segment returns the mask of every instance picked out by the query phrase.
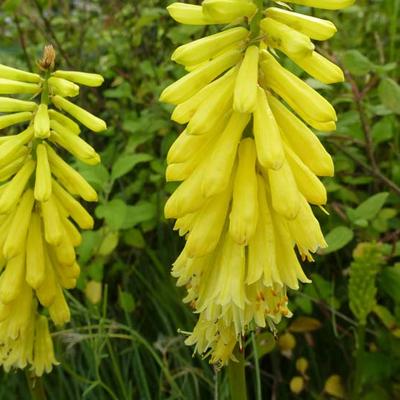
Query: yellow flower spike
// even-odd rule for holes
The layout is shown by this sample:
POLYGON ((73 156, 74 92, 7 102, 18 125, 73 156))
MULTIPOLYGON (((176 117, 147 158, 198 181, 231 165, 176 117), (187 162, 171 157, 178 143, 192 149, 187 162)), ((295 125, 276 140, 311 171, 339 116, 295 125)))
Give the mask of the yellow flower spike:
POLYGON ((36 163, 32 160, 30 160, 23 165, 23 166, 14 177, 7 185, 0 198, 0 214, 8 213, 18 202, 21 196, 24 191, 25 187, 34 171, 36 163))
POLYGON ((192 213, 200 209, 204 204, 206 200, 202 193, 201 188, 204 164, 198 166, 198 167, 189 178, 184 181, 175 191, 167 201, 165 205, 164 211, 166 219, 175 218, 179 218, 184 216, 187 214, 192 213))
POLYGON ((277 48, 290 57, 303 57, 311 54, 315 47, 309 37, 282 23, 271 18, 268 17, 263 19, 260 24, 261 28, 265 34, 265 41, 267 45, 273 48, 277 48))
POLYGON ((42 284, 45 279, 45 274, 46 270, 45 263, 44 246, 43 239, 42 224, 40 216, 34 212, 31 217, 29 230, 28 233, 26 245, 26 282, 34 289, 38 289, 42 284))
POLYGON ((104 81, 103 76, 98 74, 75 71, 70 71, 56 70, 52 75, 52 76, 76 83, 91 87, 98 87, 102 85, 104 81))
POLYGON ((0 112, 4 113, 7 112, 31 112, 35 110, 37 106, 36 102, 20 100, 12 98, 4 97, 0 97, 0 112))
POLYGON ((198 167, 201 162, 203 162, 210 148, 208 142, 207 142, 197 149, 198 151, 195 156, 186 161, 182 163, 173 164, 169 164, 166 170, 166 182, 177 181, 182 181, 188 178, 194 171, 198 167))
POLYGON ((46 146, 43 144, 39 144, 36 149, 37 162, 35 182, 34 193, 35 199, 40 202, 44 202, 48 201, 50 197, 52 192, 51 173, 50 166, 48 161, 47 152, 46 146))
POLYGON ((250 138, 246 138, 241 141, 238 151, 238 156, 239 160, 233 187, 233 192, 232 209, 230 215, 229 233, 235 242, 241 245, 246 245, 251 237, 253 236, 257 226, 258 216, 258 201, 257 186, 256 163, 256 150, 254 140, 250 138))
MULTIPOLYGON (((100 163, 100 157, 95 158, 97 154, 93 147, 91 146, 78 136, 70 133, 64 129, 60 126, 57 131, 51 131, 51 135, 50 140, 56 143, 65 149, 78 159, 91 165, 94 165, 95 162, 100 163)), ((54 120, 53 126, 57 124, 54 120)))
POLYGON ((81 204, 66 191, 53 179, 53 194, 54 192, 56 202, 61 204, 65 209, 74 221, 78 224, 81 229, 93 229, 94 221, 92 217, 84 208, 81 204))
POLYGON ((48 253, 48 249, 45 248, 45 278, 41 286, 35 292, 38 299, 40 303, 43 307, 47 307, 51 306, 54 302, 56 297, 57 289, 57 283, 54 268, 48 253))
POLYGON ((315 217, 310 206, 307 202, 305 198, 301 195, 300 206, 300 210, 295 220, 288 221, 288 228, 293 239, 298 247, 301 254, 307 255, 309 251, 314 252, 321 248, 325 248, 328 247, 324 238, 318 221, 315 217))
POLYGON ((53 303, 49 308, 49 313, 52 320, 56 326, 62 326, 66 323, 70 321, 70 311, 65 299, 61 286, 57 285, 56 297, 53 303))
POLYGON ((215 57, 219 52, 223 51, 228 47, 245 39, 249 35, 249 31, 242 27, 235 27, 216 34, 214 34, 179 47, 176 49, 171 57, 172 60, 180 64, 187 65, 196 65, 215 57))
POLYGON ((285 146, 286 153, 288 162, 292 170, 293 175, 295 179, 298 189, 305 197, 309 203, 317 205, 325 205, 327 201, 327 193, 325 188, 321 181, 315 175, 300 159, 288 146, 285 146))
POLYGON ((160 101, 177 105, 187 100, 224 72, 236 64, 239 60, 241 56, 240 50, 235 49, 221 55, 212 60, 188 74, 166 88, 162 93, 160 97, 160 101))
POLYGON ((53 195, 48 199, 50 200, 40 203, 42 212, 42 216, 44 225, 44 230, 46 242, 54 246, 58 246, 62 242, 64 231, 60 216, 54 196, 53 195))
POLYGON ((9 232, 12 220, 14 216, 13 212, 10 213, 2 216, 1 221, 1 226, 2 228, 0 232, 0 272, 4 269, 7 260, 6 259, 3 252, 3 248, 9 232))
POLYGON ((256 233, 249 241, 248 254, 248 267, 246 281, 250 285, 261 279, 266 287, 270 287, 275 283, 282 285, 282 282, 276 264, 275 239, 274 230, 270 207, 268 203, 264 179, 259 175, 257 176, 258 184, 258 200, 259 216, 256 233))
POLYGON ((52 372, 53 366, 59 365, 55 357, 52 339, 49 332, 48 321, 47 317, 40 315, 38 315, 35 322, 35 330, 34 353, 34 358, 32 364, 33 371, 35 374, 35 376, 41 377, 45 372, 48 373, 52 372))
POLYGON ((45 104, 40 104, 34 119, 34 133, 36 138, 43 139, 48 138, 50 135, 50 123, 48 111, 48 106, 45 104))
POLYGON ((27 154, 28 154, 28 149, 25 147, 21 147, 15 157, 16 157, 14 161, 13 161, 9 164, 1 168, 0 169, 0 182, 3 182, 8 180, 17 173, 25 162, 27 154))
POLYGON ((99 132, 103 131, 107 129, 106 123, 101 119, 97 117, 80 107, 74 104, 62 97, 58 95, 51 97, 52 103, 58 108, 63 110, 68 113, 84 125, 91 130, 95 132, 99 132))
POLYGON ((243 113, 249 113, 253 111, 256 105, 257 99, 258 75, 259 47, 255 46, 248 47, 236 78, 234 93, 233 109, 238 112, 243 113))
POLYGON ((311 282, 305 275, 301 267, 293 247, 293 243, 287 225, 283 219, 276 214, 273 214, 274 230, 276 237, 275 245, 276 257, 276 263, 282 283, 291 289, 295 290, 299 290, 299 280, 304 283, 309 283, 311 282))
POLYGON ((213 150, 208 159, 209 161, 204 168, 201 190, 205 197, 210 197, 225 190, 228 185, 230 180, 238 146, 244 130, 250 119, 250 115, 234 112, 231 117, 225 129, 221 134, 213 150))
POLYGON ((225 121, 226 116, 232 107, 233 91, 236 74, 231 74, 228 79, 225 80, 223 85, 219 86, 216 91, 211 97, 202 102, 188 123, 186 130, 189 135, 200 134, 204 134, 216 128, 219 124, 220 121, 225 121))
POLYGON ((23 195, 14 215, 8 236, 3 247, 3 253, 6 258, 10 259, 25 251, 25 243, 30 221, 34 200, 33 191, 28 188, 23 195))
POLYGON ((285 0, 286 2, 295 4, 324 9, 335 10, 346 8, 354 4, 355 0, 285 0))
POLYGON ((55 121, 59 123, 62 126, 69 131, 74 134, 79 135, 81 131, 79 125, 71 119, 63 114, 55 110, 50 109, 49 111, 50 121, 50 126, 53 130, 52 122, 55 121))
POLYGON ((295 219, 299 210, 299 192, 291 169, 287 161, 285 161, 279 170, 268 169, 268 174, 271 191, 272 204, 274 211, 288 219, 295 219))
POLYGON ((15 94, 36 94, 40 91, 40 87, 36 84, 20 82, 7 79, 0 78, 0 95, 6 94, 4 95, 15 94))
POLYGON ((265 91, 259 87, 256 107, 253 116, 253 131, 256 144, 257 156, 259 162, 264 168, 277 170, 281 168, 285 159, 281 138, 280 131, 274 115, 271 110, 265 91))
POLYGON ((313 52, 310 56, 299 58, 293 58, 293 61, 301 68, 314 78, 326 84, 338 83, 344 81, 344 74, 340 67, 330 61, 316 52, 313 52))
POLYGON ((60 243, 57 247, 54 248, 54 252, 56 257, 56 261, 61 264, 65 266, 69 266, 75 263, 76 257, 75 251, 71 241, 69 237, 66 233, 64 226, 63 229, 63 234, 62 239, 60 243))
POLYGON ((21 147, 27 143, 32 139, 34 134, 33 127, 28 127, 26 130, 19 134, 12 137, 4 143, 0 145, 0 167, 6 166, 11 162, 15 160, 15 158, 20 156, 19 152, 21 151, 21 147))
POLYGON ((98 197, 96 192, 90 184, 74 169, 68 164, 60 157, 56 153, 51 147, 47 145, 48 156, 52 172, 54 173, 64 186, 68 187, 73 189, 73 194, 77 194, 85 200, 91 202, 97 201, 98 197))
POLYGON ((329 39, 337 32, 335 25, 330 21, 290 11, 282 8, 272 7, 266 9, 266 16, 274 19, 294 29, 315 40, 322 41, 329 39))
POLYGON ((230 235, 225 235, 221 258, 218 266, 219 270, 219 280, 216 286, 217 290, 214 301, 222 306, 233 304, 243 310, 245 305, 246 297, 244 287, 246 261, 245 254, 245 247, 235 242, 230 235))
POLYGON ((25 82, 38 83, 41 81, 41 77, 37 74, 32 73, 13 68, 0 64, 0 78, 4 78, 12 80, 25 82))
POLYGON ((23 286, 17 299, 12 304, 12 310, 8 319, 4 322, 5 326, 5 332, 2 332, 4 336, 14 340, 18 338, 29 325, 31 321, 33 299, 32 292, 31 288, 23 281, 23 286))
POLYGON ((25 247, 20 249, 21 253, 14 257, 9 260, 5 269, 0 279, 0 301, 5 304, 7 304, 17 299, 17 298, 23 289, 25 277, 25 247))
POLYGON ((183 24, 192 25, 203 25, 212 24, 216 22, 211 21, 204 16, 203 11, 201 6, 182 3, 177 2, 168 6, 167 9, 171 17, 176 21, 183 24))
POLYGON ((65 218, 62 221, 66 232, 69 238, 69 239, 74 247, 78 247, 81 243, 82 241, 82 237, 79 231, 71 221, 65 218))
POLYGON ((197 216, 192 229, 188 236, 185 248, 188 257, 200 257, 209 253, 215 249, 223 229, 232 193, 232 185, 228 183, 228 187, 222 192, 211 198, 206 202, 197 216))
POLYGON ((53 93, 64 97, 76 97, 79 93, 79 86, 65 79, 56 77, 53 76, 48 79, 48 83, 51 91, 55 92, 53 93))
POLYGON ((30 112, 17 112, 19 113, 10 114, 2 116, 0 116, 0 129, 3 129, 7 127, 25 122, 31 120, 33 114, 30 112))
POLYGON ((246 0, 204 0, 202 3, 203 12, 206 17, 207 18, 218 21, 218 23, 230 23, 239 18, 244 17, 250 17, 254 15, 257 9, 256 5, 252 1, 246 0))
POLYGON ((167 164, 182 163, 188 160, 197 153, 197 149, 203 146, 210 139, 208 135, 189 135, 185 129, 178 137, 169 149, 167 157, 167 164))
POLYGON ((336 113, 331 104, 317 92, 299 78, 284 68, 276 61, 272 55, 264 53, 264 60, 261 64, 264 72, 264 79, 267 86, 271 88, 291 106, 300 116, 304 115, 313 120, 324 123, 337 120, 336 113))
POLYGON ((308 167, 318 176, 333 176, 334 172, 334 167, 332 158, 322 145, 315 134, 298 118, 293 114, 277 99, 273 95, 268 95, 268 100, 275 118, 287 141, 293 150, 308 167))

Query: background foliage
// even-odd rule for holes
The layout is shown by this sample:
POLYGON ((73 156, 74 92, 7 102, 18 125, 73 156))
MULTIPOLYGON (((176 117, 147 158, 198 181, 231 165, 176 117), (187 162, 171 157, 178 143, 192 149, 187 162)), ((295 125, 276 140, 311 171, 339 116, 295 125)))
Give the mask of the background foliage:
MULTIPOLYGON (((79 254, 83 272, 77 289, 70 298, 74 321, 55 335, 60 366, 49 376, 35 382, 24 372, 0 373, 0 399, 27 399, 31 396, 45 399, 229 399, 226 372, 215 371, 183 344, 184 335, 176 330, 189 331, 194 325, 194 316, 181 302, 182 293, 169 275, 169 268, 182 244, 163 217, 163 205, 173 186, 164 183, 165 158, 168 148, 180 129, 169 121, 170 107, 158 103, 158 95, 165 86, 183 72, 168 59, 174 47, 204 33, 203 28, 178 26, 168 18, 164 7, 172 1, 160 0, 105 1, 5 0, 0 5, 0 63, 33 70, 45 43, 52 43, 57 48, 59 67, 102 73, 107 80, 102 89, 83 91, 82 104, 108 122, 109 129, 103 134, 90 136, 90 142, 101 151, 103 163, 95 168, 78 165, 79 169, 100 193, 100 201, 92 211, 97 218, 95 231, 86 233, 79 254)), ((307 80, 333 102, 340 115, 337 132, 321 138, 334 157, 337 171, 335 178, 325 180, 329 193, 328 215, 315 209, 330 246, 314 263, 304 267, 314 281, 301 292, 290 294, 294 317, 278 326, 280 339, 267 332, 251 337, 246 349, 248 381, 254 399, 261 385, 263 398, 293 399, 289 384, 294 376, 300 377, 304 387, 299 399, 359 398, 372 400, 400 399, 400 224, 399 216, 400 176, 399 147, 400 135, 399 38, 400 4, 398 0, 358 0, 356 6, 342 12, 314 12, 335 21, 339 29, 337 36, 320 50, 334 57, 346 69, 347 83, 329 87, 307 80), (306 370, 295 363, 301 356, 309 362, 306 370), (341 393, 338 378, 338 374, 347 394, 341 393)))

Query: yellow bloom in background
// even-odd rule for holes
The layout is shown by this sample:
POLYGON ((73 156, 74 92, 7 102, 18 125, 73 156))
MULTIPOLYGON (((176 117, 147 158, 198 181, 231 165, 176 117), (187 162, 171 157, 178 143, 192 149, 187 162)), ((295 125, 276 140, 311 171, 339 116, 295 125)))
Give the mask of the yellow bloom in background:
MULTIPOLYGON (((229 24, 228 28, 180 47, 172 54, 172 59, 185 67, 188 73, 163 91, 160 100, 175 105, 172 120, 187 125, 168 153, 167 180, 181 182, 165 205, 165 216, 176 219, 175 228, 186 241, 186 245, 173 266, 172 273, 180 286, 186 286, 188 294, 184 299, 200 317, 186 343, 194 346, 198 353, 210 356, 210 362, 222 365, 234 358, 232 350, 253 327, 272 327, 283 317, 290 317, 286 288, 299 290, 299 283, 310 283, 298 259, 313 261, 312 253, 327 246, 311 205, 322 206, 327 202, 326 190, 318 177, 334 175, 332 159, 311 128, 328 132, 336 128, 337 115, 332 105, 310 86, 283 66, 282 59, 287 56, 310 76, 326 84, 344 81, 341 69, 319 53, 312 40, 325 41, 335 34, 337 28, 329 21, 300 14, 290 8, 296 4, 327 9, 340 9, 351 5, 355 0, 288 0, 266 9, 260 9, 254 0, 204 0, 200 6, 173 2, 168 8, 171 17, 180 23, 194 25, 229 24)), ((301 387, 294 381, 293 390, 300 393, 301 387)))
POLYGON ((90 86, 100 86, 104 80, 100 75, 70 71, 53 71, 55 53, 51 46, 46 48, 41 62, 42 76, 0 65, 0 94, 33 94, 39 96, 32 99, 23 100, 0 96, 0 112, 5 113, 0 119, 0 128, 15 126, 18 134, 0 137, 0 218, 1 224, 0 249, 0 364, 6 370, 29 367, 37 377, 50 372, 57 363, 54 353, 52 339, 49 329, 49 318, 55 326, 61 326, 70 320, 70 311, 64 296, 64 290, 74 288, 80 273, 80 268, 76 261, 75 248, 81 244, 80 229, 93 229, 93 219, 79 201, 79 197, 87 201, 97 201, 97 193, 83 177, 57 154, 61 146, 82 162, 92 165, 100 163, 100 157, 93 148, 80 137, 80 128, 76 120, 95 132, 106 130, 106 123, 65 98, 76 96, 79 92, 79 84, 90 86))

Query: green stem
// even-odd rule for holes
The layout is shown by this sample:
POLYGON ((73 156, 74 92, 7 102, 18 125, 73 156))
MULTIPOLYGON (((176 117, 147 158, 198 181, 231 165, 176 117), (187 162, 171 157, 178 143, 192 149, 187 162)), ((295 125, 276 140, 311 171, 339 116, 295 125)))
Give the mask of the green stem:
POLYGON ((255 333, 254 330, 251 334, 251 338, 253 351, 254 362, 255 364, 256 384, 256 399, 258 400, 262 400, 262 396, 261 377, 260 371, 259 358, 257 344, 255 338, 255 333))
POLYGON ((363 359, 365 348, 365 344, 366 324, 359 324, 356 335, 357 342, 356 357, 356 364, 354 381, 353 385, 353 394, 352 399, 356 400, 359 399, 362 391, 362 367, 363 359))
POLYGON ((250 22, 250 27, 251 35, 252 39, 256 38, 259 36, 260 30, 260 22, 263 16, 264 8, 264 0, 256 0, 254 1, 257 7, 257 12, 250 22))
POLYGON ((50 71, 47 70, 45 73, 44 79, 42 92, 41 95, 41 104, 49 105, 49 95, 48 80, 50 76, 50 71))
POLYGON ((25 373, 27 380, 28 385, 32 400, 45 400, 47 399, 42 379, 33 377, 31 373, 27 370, 25 373))
POLYGON ((234 355, 239 362, 230 361, 228 368, 229 382, 230 391, 231 395, 230 400, 247 400, 247 391, 245 373, 245 363, 244 350, 240 350, 237 345, 234 355))

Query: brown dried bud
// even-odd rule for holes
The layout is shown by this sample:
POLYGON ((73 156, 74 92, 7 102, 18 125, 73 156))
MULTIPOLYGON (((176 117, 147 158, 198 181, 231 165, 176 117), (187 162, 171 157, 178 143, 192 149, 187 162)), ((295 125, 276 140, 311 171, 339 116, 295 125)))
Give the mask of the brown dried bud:
POLYGON ((43 70, 52 70, 54 69, 56 54, 54 47, 51 45, 47 45, 44 49, 42 58, 39 62, 39 67, 43 70))

